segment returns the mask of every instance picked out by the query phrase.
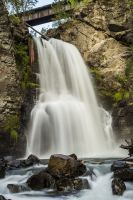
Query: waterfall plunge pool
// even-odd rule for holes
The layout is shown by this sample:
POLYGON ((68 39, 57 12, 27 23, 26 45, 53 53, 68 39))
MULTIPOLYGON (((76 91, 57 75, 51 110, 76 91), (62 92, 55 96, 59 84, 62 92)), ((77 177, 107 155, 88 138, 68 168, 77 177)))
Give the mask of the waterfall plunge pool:
POLYGON ((15 200, 49 200, 53 199, 58 200, 132 200, 133 198, 133 183, 129 182, 126 182, 126 190, 123 195, 124 196, 117 196, 112 194, 111 182, 112 178, 112 173, 110 169, 112 162, 117 159, 86 159, 85 162, 87 168, 93 171, 95 175, 93 175, 91 179, 90 176, 84 177, 87 178, 89 183, 91 187, 91 189, 78 191, 79 192, 67 193, 58 193, 52 190, 48 189, 43 190, 39 191, 27 191, 20 193, 10 193, 7 187, 8 184, 16 184, 20 185, 24 184, 31 175, 36 172, 40 171, 47 166, 46 164, 47 160, 43 160, 44 165, 36 165, 32 167, 26 169, 16 170, 9 171, 4 179, 0 179, 0 194, 4 196, 5 198, 15 200))

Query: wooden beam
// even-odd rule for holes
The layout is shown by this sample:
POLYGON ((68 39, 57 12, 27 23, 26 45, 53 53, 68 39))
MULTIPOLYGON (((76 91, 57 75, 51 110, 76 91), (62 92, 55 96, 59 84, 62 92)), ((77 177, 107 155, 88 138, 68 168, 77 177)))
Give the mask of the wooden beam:
POLYGON ((49 37, 45 36, 41 33, 32 27, 32 26, 25 22, 26 26, 27 26, 40 35, 43 39, 48 40, 49 40, 49 37))

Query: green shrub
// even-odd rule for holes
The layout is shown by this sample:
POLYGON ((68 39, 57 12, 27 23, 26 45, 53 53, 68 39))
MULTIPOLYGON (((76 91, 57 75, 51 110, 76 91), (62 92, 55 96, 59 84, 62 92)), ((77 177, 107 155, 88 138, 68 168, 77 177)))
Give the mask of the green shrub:
POLYGON ((95 68, 91 68, 90 71, 93 76, 94 76, 96 81, 101 81, 104 77, 99 71, 99 70, 95 68))
POLYGON ((118 102, 124 99, 124 100, 128 100, 130 95, 129 96, 129 91, 127 91, 123 89, 121 89, 121 90, 115 93, 114 96, 114 101, 117 102, 118 102))
POLYGON ((31 88, 39 88, 40 87, 39 84, 30 82, 28 82, 28 87, 31 88))
POLYGON ((7 117, 5 126, 5 130, 7 131, 11 131, 13 129, 18 129, 19 125, 19 119, 18 115, 11 115, 7 117))
POLYGON ((7 117, 4 129, 5 131, 9 132, 10 136, 13 140, 17 141, 18 137, 18 132, 17 132, 19 128, 19 116, 17 115, 11 115, 7 117))
POLYGON ((17 25, 21 22, 20 18, 14 15, 10 15, 9 18, 12 23, 16 25, 17 25))
POLYGON ((114 99, 117 103, 118 101, 119 103, 120 99, 121 101, 123 96, 121 92, 116 92, 114 95, 114 99))
POLYGON ((16 143, 18 139, 18 132, 15 130, 11 130, 10 135, 11 139, 13 139, 16 143))
POLYGON ((116 77, 114 77, 116 81, 120 83, 122 86, 126 85, 128 81, 127 82, 127 77, 119 75, 118 73, 117 75, 114 76, 116 77))
POLYGON ((24 44, 20 43, 21 44, 16 44, 15 47, 15 57, 17 65, 18 66, 20 71, 23 69, 21 68, 23 68, 29 64, 28 48, 28 46, 24 44))

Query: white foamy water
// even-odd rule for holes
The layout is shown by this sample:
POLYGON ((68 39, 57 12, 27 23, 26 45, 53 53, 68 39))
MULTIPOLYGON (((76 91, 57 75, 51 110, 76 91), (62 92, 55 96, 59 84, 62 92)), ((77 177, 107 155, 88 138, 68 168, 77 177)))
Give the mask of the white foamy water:
POLYGON ((70 44, 60 40, 52 39, 49 41, 42 40, 39 38, 34 38, 37 46, 40 74, 40 95, 38 101, 34 107, 31 114, 31 128, 28 143, 28 153, 33 153, 39 156, 44 157, 51 155, 49 154, 58 153, 69 154, 73 152, 80 156, 85 157, 96 155, 111 154, 115 146, 115 139, 111 127, 111 117, 103 108, 99 109, 96 98, 91 79, 92 79, 86 66, 77 48, 70 44))
MULTIPOLYGON (((19 193, 13 193, 15 194, 10 193, 7 187, 8 184, 16 184, 21 185, 25 184, 28 178, 33 174, 32 170, 39 170, 39 165, 38 167, 34 166, 33 168, 28 169, 16 170, 12 171, 8 174, 7 175, 5 179, 0 179, 0 194, 5 196, 7 199, 18 200, 54 200, 52 199, 59 200, 132 200, 133 198, 133 183, 129 182, 126 183, 126 188, 127 188, 123 195, 124 196, 117 196, 112 194, 111 183, 112 177, 112 173, 110 173, 110 163, 106 164, 107 163, 104 163, 99 165, 97 164, 87 164, 87 167, 92 169, 94 172, 96 176, 94 176, 92 180, 89 176, 83 178, 87 178, 91 187, 92 188, 88 190, 84 190, 70 194, 61 194, 57 193, 52 190, 46 189, 39 191, 27 191, 19 193)), ((40 169, 41 170, 43 166, 41 164, 40 169)))

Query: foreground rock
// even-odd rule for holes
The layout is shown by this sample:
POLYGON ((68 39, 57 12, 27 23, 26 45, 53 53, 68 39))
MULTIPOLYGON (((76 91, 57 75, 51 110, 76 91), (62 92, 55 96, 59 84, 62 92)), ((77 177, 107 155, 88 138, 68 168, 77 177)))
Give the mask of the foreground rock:
POLYGON ((114 178, 112 181, 112 191, 114 195, 123 195, 123 194, 126 189, 125 183, 120 179, 118 178, 114 178))
POLYGON ((2 195, 0 195, 0 200, 8 200, 2 195))
POLYGON ((35 165, 35 164, 39 164, 40 163, 40 159, 36 156, 35 155, 31 155, 25 160, 12 160, 7 163, 7 168, 8 170, 12 170, 16 169, 29 167, 35 165))
POLYGON ((7 187, 11 193, 18 193, 26 191, 29 191, 30 189, 24 185, 18 185, 12 184, 8 184, 7 187))
POLYGON ((114 161, 111 167, 111 171, 122 170, 120 169, 125 169, 129 168, 129 165, 125 162, 127 161, 114 161))
POLYGON ((3 158, 0 159, 0 179, 5 177, 6 171, 10 170, 14 170, 28 167, 32 166, 36 164, 39 164, 40 162, 39 157, 38 159, 35 155, 31 155, 25 160, 15 160, 11 157, 3 158))
POLYGON ((56 189, 59 191, 70 192, 76 190, 90 189, 90 186, 87 179, 76 178, 74 179, 69 179, 65 178, 67 179, 60 179, 56 181, 56 189))
POLYGON ((111 169, 114 173, 114 178, 119 178, 124 181, 133 181, 133 161, 130 157, 129 159, 114 161, 111 167, 111 169))
POLYGON ((51 156, 48 164, 48 168, 45 169, 37 174, 31 176, 27 181, 27 185, 33 190, 40 190, 45 188, 49 188, 54 189, 58 191, 71 192, 75 190, 90 189, 90 186, 87 179, 77 178, 79 176, 83 175, 86 171, 86 167, 81 160, 78 160, 76 155, 74 154, 73 154, 69 156, 58 154, 51 156))
POLYGON ((126 169, 118 170, 114 172, 114 177, 116 177, 122 179, 124 181, 133 181, 133 168, 129 168, 131 169, 126 169))
POLYGON ((45 171, 41 171, 41 172, 30 177, 27 181, 27 185, 33 190, 40 190, 46 188, 54 188, 55 186, 55 179, 48 173, 44 170, 45 171))
POLYGON ((86 171, 86 167, 81 160, 78 160, 76 159, 77 157, 73 155, 72 157, 71 155, 69 156, 58 154, 51 156, 49 161, 48 166, 49 173, 53 176, 57 178, 67 177, 71 178, 73 177, 77 177, 83 175, 86 171))
POLYGON ((0 159, 0 179, 5 177, 6 171, 6 163, 4 159, 0 159))

